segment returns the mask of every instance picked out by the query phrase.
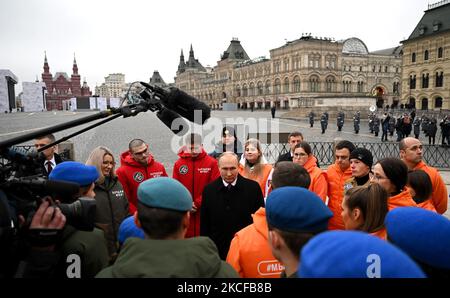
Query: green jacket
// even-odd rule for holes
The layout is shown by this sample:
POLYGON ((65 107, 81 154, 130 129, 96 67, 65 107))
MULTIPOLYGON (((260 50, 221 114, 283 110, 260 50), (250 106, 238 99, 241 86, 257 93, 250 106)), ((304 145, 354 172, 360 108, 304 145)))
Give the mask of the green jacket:
POLYGON ((106 268, 97 274, 97 278, 135 278, 139 277, 170 278, 234 278, 239 276, 230 265, 219 258, 218 252, 216 247, 212 240, 206 237, 197 237, 188 239, 174 240, 161 240, 130 238, 126 241, 114 265, 106 268))

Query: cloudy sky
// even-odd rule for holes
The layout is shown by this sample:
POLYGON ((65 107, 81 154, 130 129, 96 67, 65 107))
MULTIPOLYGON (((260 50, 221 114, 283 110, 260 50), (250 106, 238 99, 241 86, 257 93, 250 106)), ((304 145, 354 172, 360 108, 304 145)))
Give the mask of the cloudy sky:
POLYGON ((295 0, 150 0, 0 0, 0 69, 9 69, 19 77, 19 83, 16 87, 16 94, 22 89, 21 82, 35 80, 37 75, 40 80, 43 70, 44 52, 46 50, 51 72, 63 71, 71 75, 73 56, 75 52, 80 75, 85 78, 92 90, 104 81, 104 77, 111 73, 124 73, 128 82, 139 80, 148 81, 154 70, 158 70, 166 82, 173 82, 182 48, 187 59, 189 48, 193 44, 195 56, 205 66, 215 66, 232 38, 237 37, 250 57, 269 56, 269 50, 283 45, 285 41, 298 39, 304 33, 310 33, 314 36, 329 37, 339 40, 354 37, 360 38, 371 51, 394 47, 411 34, 429 4, 438 1, 420 0, 317 0, 313 1, 295 0))

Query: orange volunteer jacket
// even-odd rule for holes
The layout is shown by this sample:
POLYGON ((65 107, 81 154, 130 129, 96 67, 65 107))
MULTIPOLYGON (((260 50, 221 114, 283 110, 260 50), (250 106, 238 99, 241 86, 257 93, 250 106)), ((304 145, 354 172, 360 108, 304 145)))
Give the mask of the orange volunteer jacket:
POLYGON ((418 207, 417 205, 412 198, 410 193, 408 189, 406 187, 403 191, 396 195, 388 198, 388 210, 390 211, 395 208, 400 207, 418 207))
POLYGON ((443 180, 438 171, 434 168, 427 165, 422 161, 413 169, 415 170, 420 169, 426 172, 429 176, 432 182, 432 187, 433 191, 431 197, 434 206, 436 210, 439 214, 444 214, 447 210, 448 198, 448 194, 446 186, 443 180))
POLYGON ((344 195, 344 187, 345 181, 352 177, 352 172, 350 166, 344 173, 337 164, 333 164, 328 167, 326 174, 326 179, 328 183, 328 188, 327 186, 329 200, 328 205, 329 209, 333 212, 333 217, 329 221, 328 230, 343 230, 345 229, 341 214, 342 212, 342 203, 344 195))
POLYGON ((309 189, 311 191, 318 195, 323 201, 325 203, 326 203, 327 191, 327 182, 325 177, 325 173, 319 168, 317 166, 317 161, 315 157, 310 157, 305 164, 304 167, 307 171, 309 174, 311 179, 311 183, 309 189))
POLYGON ((236 233, 231 243, 226 261, 235 269, 242 278, 279 278, 284 268, 272 254, 268 241, 268 227, 266 219, 265 208, 260 207, 253 216, 253 223, 236 233))

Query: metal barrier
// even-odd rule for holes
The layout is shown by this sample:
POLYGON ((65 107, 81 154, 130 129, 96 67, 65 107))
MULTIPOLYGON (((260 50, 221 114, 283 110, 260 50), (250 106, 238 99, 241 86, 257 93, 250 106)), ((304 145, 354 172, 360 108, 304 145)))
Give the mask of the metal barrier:
MULTIPOLYGON (((423 145, 423 160, 429 165, 436 168, 449 170, 450 166, 450 147, 435 146, 429 145, 423 145)), ((380 159, 388 157, 399 157, 399 148, 398 143, 393 143, 387 142, 383 143, 365 142, 353 142, 356 147, 362 147, 367 149, 372 152, 374 159, 374 163, 380 159)), ((326 166, 334 163, 334 142, 309 142, 313 153, 318 160, 320 166, 326 166)), ((279 155, 288 152, 289 148, 289 143, 278 143, 276 144, 262 144, 263 152, 269 163, 273 163, 277 161, 279 155)))

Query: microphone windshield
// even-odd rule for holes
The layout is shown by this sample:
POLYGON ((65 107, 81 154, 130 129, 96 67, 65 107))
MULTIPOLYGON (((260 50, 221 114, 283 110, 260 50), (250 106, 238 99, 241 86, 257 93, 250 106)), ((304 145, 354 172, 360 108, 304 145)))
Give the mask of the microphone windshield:
POLYGON ((157 112, 157 116, 173 133, 178 135, 181 136, 185 134, 186 134, 189 129, 189 126, 187 122, 176 113, 175 112, 165 108, 164 108, 157 112))
POLYGON ((177 88, 171 88, 166 96, 161 97, 161 100, 166 108, 174 111, 183 117, 190 121, 202 125, 210 116, 211 110, 209 106, 192 96, 177 88))

